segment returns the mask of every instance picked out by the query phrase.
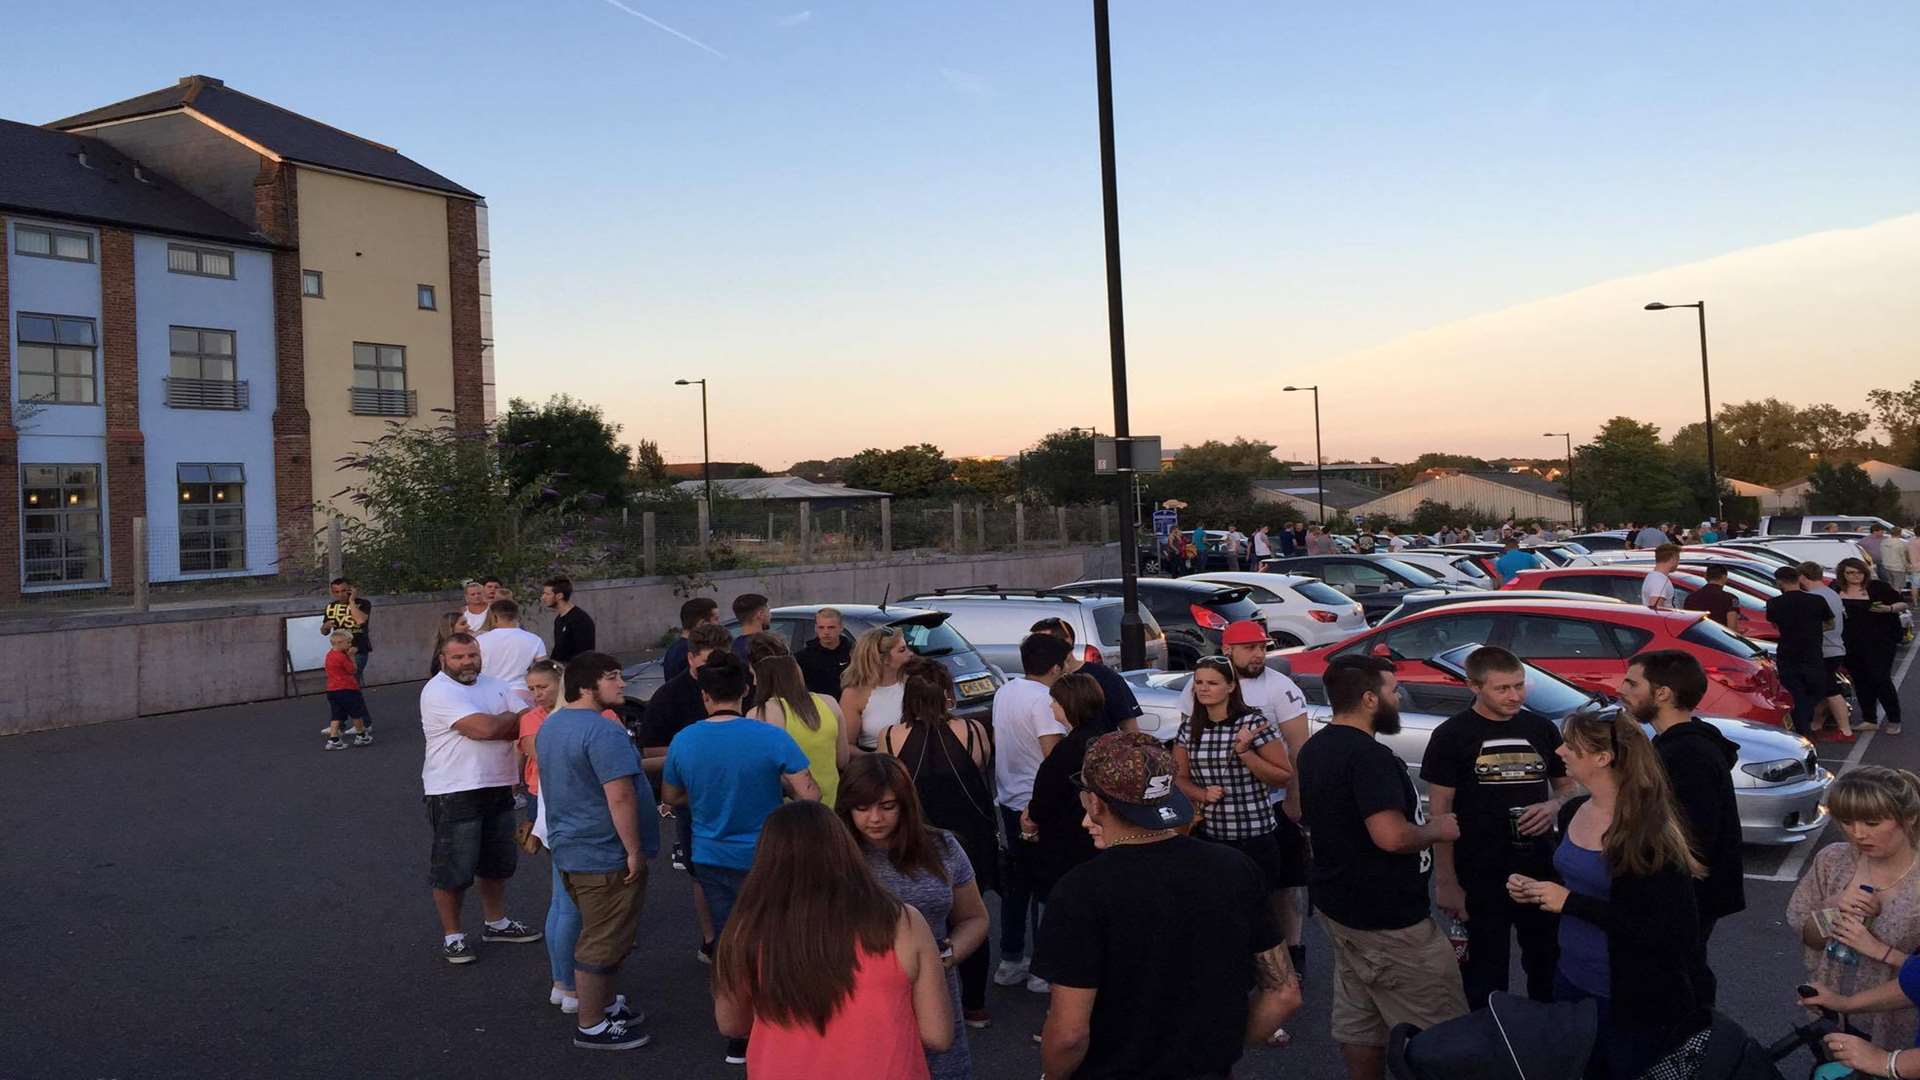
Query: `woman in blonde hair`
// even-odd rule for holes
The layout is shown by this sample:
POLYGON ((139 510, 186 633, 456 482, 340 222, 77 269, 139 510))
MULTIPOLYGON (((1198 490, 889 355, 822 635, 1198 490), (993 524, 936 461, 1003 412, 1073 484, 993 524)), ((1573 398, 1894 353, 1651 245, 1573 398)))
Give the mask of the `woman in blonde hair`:
POLYGON ((1559 754, 1570 776, 1590 793, 1567 802, 1558 817, 1562 839, 1553 859, 1562 884, 1513 874, 1507 885, 1511 898, 1562 915, 1555 983, 1556 1001, 1597 1000, 1600 1012, 1600 1035, 1587 1076, 1617 1080, 1638 1077, 1708 1027, 1712 1017, 1700 999, 1700 921, 1694 883, 1705 871, 1692 853, 1660 759, 1640 727, 1623 711, 1581 711, 1568 715, 1559 754))
POLYGON ((901 670, 914 656, 902 631, 895 627, 878 627, 860 635, 854 646, 849 664, 842 674, 841 710, 844 718, 842 729, 849 746, 869 751, 876 749, 880 735, 901 720, 904 691, 901 670))
POLYGON ((443 613, 438 622, 430 660, 430 676, 440 674, 440 654, 447 640, 455 633, 469 632, 462 619, 462 613, 458 610, 443 613))
MULTIPOLYGON (((1916 887, 1916 835, 1920 833, 1920 778, 1910 772, 1877 766, 1859 766, 1841 776, 1828 791, 1828 808, 1847 839, 1819 850, 1796 888, 1787 907, 1786 923, 1803 945, 1808 981, 1836 988, 1844 994, 1892 980, 1907 957, 1920 949, 1920 887, 1916 887), (1853 963, 1846 963, 1846 950, 1851 950, 1853 963)), ((1876 1045, 1910 1046, 1920 1014, 1911 1006, 1896 1011, 1872 1013, 1851 1018, 1876 1045)))

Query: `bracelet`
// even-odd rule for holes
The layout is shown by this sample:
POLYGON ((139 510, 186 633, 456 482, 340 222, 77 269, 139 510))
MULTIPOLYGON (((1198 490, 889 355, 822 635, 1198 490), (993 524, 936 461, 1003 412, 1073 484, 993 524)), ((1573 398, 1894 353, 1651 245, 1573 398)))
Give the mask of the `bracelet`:
POLYGON ((1894 1050, 1889 1052, 1886 1068, 1886 1075, 1894 1080, 1899 1080, 1898 1068, 1897 1063, 1898 1050, 1894 1050))

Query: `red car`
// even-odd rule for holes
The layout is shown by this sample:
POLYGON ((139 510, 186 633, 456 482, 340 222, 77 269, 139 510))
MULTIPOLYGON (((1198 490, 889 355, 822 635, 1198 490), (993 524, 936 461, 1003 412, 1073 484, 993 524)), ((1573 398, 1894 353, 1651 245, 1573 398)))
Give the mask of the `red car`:
MULTIPOLYGON (((1643 564, 1622 566, 1566 567, 1520 571, 1502 589, 1552 590, 1585 593, 1612 598, 1636 605, 1641 603, 1641 587, 1651 567, 1643 564)), ((1766 619, 1765 598, 1755 588, 1730 578, 1726 588, 1738 604, 1739 633, 1750 638, 1773 641, 1778 639, 1778 629, 1766 619)), ((1675 604, 1682 607, 1695 590, 1705 585, 1705 579, 1699 568, 1683 565, 1670 576, 1675 592, 1675 604)))
POLYGON ((1660 612, 1614 602, 1516 601, 1467 602, 1432 608, 1332 645, 1287 655, 1294 672, 1319 676, 1333 657, 1351 654, 1381 655, 1393 660, 1402 681, 1430 682, 1445 678, 1424 660, 1451 647, 1472 642, 1501 646, 1592 693, 1615 695, 1632 655, 1654 649, 1677 649, 1695 655, 1707 672, 1710 688, 1698 711, 1703 715, 1778 724, 1790 704, 1771 659, 1755 645, 1696 612, 1660 612))

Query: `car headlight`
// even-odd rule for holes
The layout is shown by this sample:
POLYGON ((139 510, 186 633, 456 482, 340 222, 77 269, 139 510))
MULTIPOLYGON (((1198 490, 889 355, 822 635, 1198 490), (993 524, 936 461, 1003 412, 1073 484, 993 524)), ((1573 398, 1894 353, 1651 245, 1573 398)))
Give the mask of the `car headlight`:
POLYGON ((1741 766, 1742 771, 1766 783, 1783 783, 1797 778, 1806 774, 1806 765, 1802 759, 1792 758, 1784 758, 1765 762, 1746 764, 1741 766))

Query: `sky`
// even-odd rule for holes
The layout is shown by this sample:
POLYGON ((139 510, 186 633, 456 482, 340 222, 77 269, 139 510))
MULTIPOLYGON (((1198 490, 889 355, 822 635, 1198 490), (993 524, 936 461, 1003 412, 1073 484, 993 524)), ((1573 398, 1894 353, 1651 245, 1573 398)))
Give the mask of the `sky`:
MULTIPOLYGON (((1331 5, 1114 0, 1112 18, 1117 152, 1132 428, 1170 445, 1247 435, 1303 460, 1312 454, 1312 403, 1282 385, 1320 384, 1326 456, 1403 459, 1437 449, 1496 455, 1544 453, 1538 430, 1572 430, 1580 440, 1616 413, 1676 428, 1701 412, 1692 312, 1642 313, 1644 300, 1708 300, 1716 401, 1786 394, 1858 408, 1866 390, 1920 376, 1920 267, 1917 6, 1899 3, 1331 5)), ((14 50, 0 72, 0 116, 39 123, 199 74, 392 146, 489 199, 500 399, 567 393, 601 405, 626 440, 655 439, 670 461, 699 460, 698 394, 673 379, 710 379, 713 458, 785 464, 928 440, 956 455, 1014 453, 1052 429, 1113 426, 1090 8, 1084 1, 563 0, 265 5, 225 0, 162 4, 30 5, 8 16, 15 41, 87 40, 87 64, 56 48, 14 50)))

